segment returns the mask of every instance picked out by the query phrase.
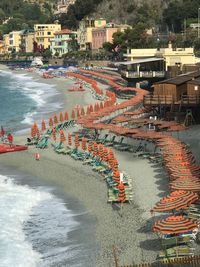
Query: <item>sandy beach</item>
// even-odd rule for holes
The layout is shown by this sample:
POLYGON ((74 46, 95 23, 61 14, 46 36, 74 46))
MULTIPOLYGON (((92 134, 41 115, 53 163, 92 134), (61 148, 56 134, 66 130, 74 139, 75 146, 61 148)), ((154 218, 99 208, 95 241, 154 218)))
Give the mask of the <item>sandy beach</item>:
MULTIPOLYGON (((162 169, 149 163, 147 159, 136 157, 131 153, 115 151, 115 154, 118 161, 120 170, 125 172, 132 178, 134 199, 131 203, 123 205, 123 210, 121 215, 118 205, 107 204, 107 186, 102 176, 92 171, 91 167, 74 160, 69 156, 60 155, 55 153, 50 144, 47 149, 40 150, 41 158, 39 162, 34 159, 34 155, 37 150, 31 145, 27 151, 16 153, 9 153, 0 155, 0 164, 13 167, 19 170, 37 177, 42 181, 50 185, 55 186, 65 194, 75 199, 83 204, 88 214, 94 218, 95 225, 96 247, 96 252, 92 260, 97 267, 114 266, 114 259, 112 251, 112 246, 116 246, 117 256, 121 265, 125 265, 134 263, 151 262, 155 261, 158 252, 160 248, 160 243, 156 236, 152 233, 151 228, 155 218, 151 216, 150 210, 157 201, 162 197, 168 193, 168 179, 162 169)), ((49 80, 44 80, 37 78, 46 83, 55 84, 58 90, 61 90, 65 98, 67 110, 71 110, 76 104, 85 105, 97 102, 92 96, 88 89, 82 96, 80 93, 70 93, 66 90, 75 84, 71 79, 58 78, 49 80)), ((14 137, 15 143, 20 144, 26 143, 27 135, 14 137)), ((148 144, 150 150, 154 149, 153 144, 148 144)), ((38 77, 37 74, 31 73, 34 77, 38 77)), ((77 130, 76 126, 73 130, 77 130)))
MULTIPOLYGON (((147 159, 140 157, 136 157, 134 153, 126 152, 120 152, 113 149, 121 171, 128 174, 132 180, 133 188, 133 201, 123 204, 122 213, 118 205, 107 203, 107 186, 102 175, 94 172, 90 166, 83 165, 81 161, 76 161, 69 156, 55 153, 49 141, 49 145, 47 149, 39 150, 41 156, 40 161, 36 161, 34 157, 37 150, 34 146, 29 146, 29 150, 18 153, 12 153, 2 154, 0 158, 0 165, 13 168, 21 172, 29 174, 37 178, 41 182, 56 188, 65 195, 71 198, 71 200, 80 203, 84 208, 88 217, 92 218, 92 223, 85 233, 87 237, 83 235, 82 239, 91 239, 94 252, 88 262, 88 267, 95 267, 114 266, 113 245, 116 249, 116 253, 120 265, 147 262, 154 262, 160 249, 160 242, 157 237, 152 231, 152 225, 157 218, 150 213, 151 208, 164 196, 168 194, 169 190, 169 180, 162 167, 151 163, 147 159), (93 240, 93 232, 95 236, 95 240, 93 240)), ((27 74, 45 83, 54 84, 63 97, 65 105, 64 109, 70 112, 77 104, 82 106, 97 102, 93 97, 88 88, 84 94, 67 92, 69 88, 74 86, 74 82, 72 79, 58 78, 46 80, 39 77, 37 73, 27 74)), ((190 129, 179 133, 173 133, 174 136, 180 138, 189 145, 199 163, 199 126, 194 126, 190 129)), ((25 144, 27 138, 28 134, 14 136, 15 144, 25 144)), ((139 145, 140 141, 132 139, 126 141, 135 147, 139 145)), ((146 144, 148 151, 154 152, 154 147, 153 143, 147 142, 146 144)), ((77 124, 73 127, 66 130, 65 135, 69 131, 71 132, 78 129, 77 124)), ((105 135, 105 131, 101 131, 101 137, 105 135)), ((105 85, 100 86, 104 89, 108 87, 105 85)), ((109 134, 109 138, 112 139, 112 134, 109 134)))

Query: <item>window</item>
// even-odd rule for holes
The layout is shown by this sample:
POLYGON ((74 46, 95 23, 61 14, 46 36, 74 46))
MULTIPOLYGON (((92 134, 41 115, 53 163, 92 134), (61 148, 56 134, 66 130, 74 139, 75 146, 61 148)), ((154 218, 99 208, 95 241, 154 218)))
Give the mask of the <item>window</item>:
POLYGON ((47 35, 51 35, 51 32, 47 32, 47 35))

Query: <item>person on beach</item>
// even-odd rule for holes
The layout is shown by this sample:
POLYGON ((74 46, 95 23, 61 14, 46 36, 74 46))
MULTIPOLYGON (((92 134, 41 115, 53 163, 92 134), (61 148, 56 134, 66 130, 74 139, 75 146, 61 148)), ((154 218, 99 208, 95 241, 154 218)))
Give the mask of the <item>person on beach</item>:
POLYGON ((40 157, 40 156, 39 152, 36 152, 35 155, 35 160, 39 161, 40 157))
POLYGON ((11 147, 13 143, 13 137, 11 133, 8 133, 7 138, 10 145, 11 147))

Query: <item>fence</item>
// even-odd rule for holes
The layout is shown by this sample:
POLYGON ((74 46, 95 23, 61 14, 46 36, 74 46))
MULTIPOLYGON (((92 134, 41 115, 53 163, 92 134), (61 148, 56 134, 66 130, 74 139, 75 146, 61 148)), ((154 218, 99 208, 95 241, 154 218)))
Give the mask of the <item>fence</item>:
POLYGON ((164 263, 160 262, 156 262, 151 264, 147 263, 140 264, 136 265, 124 265, 122 266, 116 265, 116 267, 181 267, 183 266, 188 267, 192 267, 196 266, 196 267, 200 266, 200 256, 189 256, 191 257, 186 257, 170 259, 167 259, 168 262, 164 263))

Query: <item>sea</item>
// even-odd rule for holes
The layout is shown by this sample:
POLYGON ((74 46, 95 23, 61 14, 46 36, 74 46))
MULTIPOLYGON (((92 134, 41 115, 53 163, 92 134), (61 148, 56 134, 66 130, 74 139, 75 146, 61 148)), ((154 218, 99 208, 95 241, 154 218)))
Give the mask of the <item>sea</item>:
MULTIPOLYGON (((28 174, 20 172, 10 167, 0 166, 0 267, 94 267, 94 260, 95 246, 94 229, 95 221, 87 212, 81 203, 63 193, 61 189, 45 184, 39 179, 28 174)), ((60 110, 64 107, 62 95, 54 85, 45 84, 27 74, 2 70, 0 73, 0 126, 4 127, 5 131, 17 134, 27 132, 33 122, 40 122, 51 114, 60 110)))

